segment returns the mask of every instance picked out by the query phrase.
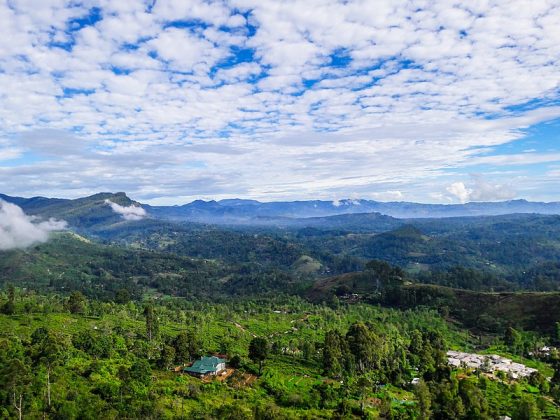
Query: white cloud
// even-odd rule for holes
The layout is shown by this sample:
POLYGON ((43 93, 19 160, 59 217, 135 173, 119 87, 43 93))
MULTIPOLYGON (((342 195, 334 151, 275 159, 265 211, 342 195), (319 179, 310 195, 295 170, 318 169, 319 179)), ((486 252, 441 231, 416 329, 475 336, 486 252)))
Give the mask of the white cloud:
POLYGON ((133 205, 129 206, 122 206, 109 200, 106 200, 105 203, 109 205, 115 213, 120 214, 126 220, 130 221, 134 221, 141 220, 147 216, 146 210, 141 207, 133 205))
POLYGON ((471 189, 467 188, 463 182, 455 182, 446 188, 449 193, 456 197, 461 203, 465 203, 469 201, 472 191, 471 189))
POLYGON ((371 194, 371 195, 374 199, 378 200, 387 201, 402 201, 404 197, 404 195, 401 191, 397 190, 387 190, 389 191, 377 192, 371 194))
POLYGON ((6 250, 20 248, 24 248, 37 243, 46 242, 50 232, 65 229, 67 226, 66 222, 53 219, 46 221, 40 221, 32 216, 27 216, 19 206, 0 200, 0 250, 6 250))
POLYGON ((1 148, 0 146, 0 161, 6 160, 10 160, 18 158, 22 155, 22 153, 21 149, 13 148, 1 148))
POLYGON ((489 182, 480 175, 476 174, 471 176, 471 182, 469 186, 462 182, 455 182, 448 186, 446 189, 450 194, 458 199, 462 204, 470 201, 493 201, 508 200, 513 198, 517 195, 510 185, 489 182))
POLYGON ((185 199, 239 195, 257 198, 298 198, 360 195, 370 197, 389 183, 392 191, 404 191, 408 200, 412 184, 440 179, 444 170, 482 164, 495 166, 551 163, 559 159, 556 151, 490 156, 481 152, 522 138, 532 124, 560 118, 560 108, 541 105, 558 101, 560 58, 560 9, 546 0, 453 3, 444 0, 428 2, 398 0, 358 1, 311 0, 304 2, 269 0, 227 0, 218 2, 165 0, 155 2, 151 9, 142 3, 95 0, 78 5, 72 1, 0 2, 0 37, 11 41, 0 46, 0 137, 14 139, 10 147, 0 149, 0 161, 21 157, 22 150, 29 152, 33 160, 0 166, 0 190, 5 192, 71 196, 102 190, 125 190, 141 199, 166 200, 189 192, 185 199), (82 27, 75 20, 88 21, 88 6, 99 6, 101 21, 82 27), (538 108, 530 112, 511 111, 530 101, 538 108))

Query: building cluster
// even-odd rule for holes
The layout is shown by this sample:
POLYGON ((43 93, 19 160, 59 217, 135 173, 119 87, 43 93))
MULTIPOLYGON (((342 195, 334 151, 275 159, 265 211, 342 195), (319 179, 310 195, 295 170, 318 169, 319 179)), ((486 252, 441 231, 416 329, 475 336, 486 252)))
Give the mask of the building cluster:
POLYGON ((457 368, 464 368, 479 369, 488 372, 495 372, 500 371, 506 373, 511 379, 516 379, 529 376, 537 370, 498 355, 484 355, 469 353, 454 351, 448 351, 447 354, 449 366, 450 365, 457 368))

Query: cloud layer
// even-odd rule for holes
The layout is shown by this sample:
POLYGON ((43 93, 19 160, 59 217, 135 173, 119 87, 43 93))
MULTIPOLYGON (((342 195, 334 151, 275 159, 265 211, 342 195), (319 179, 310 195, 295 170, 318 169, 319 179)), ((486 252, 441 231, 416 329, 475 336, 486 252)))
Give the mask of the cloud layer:
POLYGON ((110 205, 110 206, 115 213, 122 215, 123 219, 131 221, 140 220, 147 216, 146 210, 141 207, 132 205, 130 206, 122 206, 109 200, 105 200, 106 204, 110 205))
POLYGON ((16 205, 0 200, 0 250, 6 250, 20 248, 24 248, 37 243, 46 242, 50 232, 65 229, 67 225, 66 222, 53 219, 46 221, 40 221, 33 217, 26 215, 21 208, 16 205))
POLYGON ((527 177, 527 166, 559 163, 558 151, 536 145, 531 153, 505 153, 504 146, 522 140, 532 126, 559 119, 560 5, 548 0, 479 0, 464 2, 405 0, 354 1, 312 0, 303 2, 272 0, 241 0, 207 1, 160 0, 153 2, 90 0, 77 3, 72 1, 0 2, 1 38, 11 40, 0 47, 0 190, 9 193, 44 194, 74 197, 101 190, 123 190, 144 201, 162 202, 184 198, 241 196, 267 199, 346 196, 385 197, 398 190, 404 199, 426 199, 479 166, 476 171, 493 171, 499 184, 506 166, 515 165, 514 174, 522 191, 537 191, 544 185, 538 177, 527 177), (453 180, 449 171, 459 174, 453 180))

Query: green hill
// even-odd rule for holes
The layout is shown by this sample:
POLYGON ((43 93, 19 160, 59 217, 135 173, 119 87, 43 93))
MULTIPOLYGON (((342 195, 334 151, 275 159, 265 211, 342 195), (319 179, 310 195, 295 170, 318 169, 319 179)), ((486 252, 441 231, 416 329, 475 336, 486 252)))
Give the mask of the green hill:
POLYGON ((140 204, 127 197, 125 193, 121 192, 117 193, 100 193, 87 197, 72 200, 68 199, 54 199, 42 197, 26 198, 12 197, 1 195, 0 199, 10 202, 19 206, 23 209, 26 214, 37 216, 44 218, 53 218, 65 220, 71 227, 79 229, 88 229, 97 228, 114 224, 125 223, 122 217, 118 214, 114 212, 106 202, 108 200, 125 207, 140 204))
POLYGON ((560 321, 560 292, 505 292, 497 293, 473 291, 426 284, 414 283, 407 281, 386 283, 371 271, 363 271, 317 280, 307 294, 312 301, 329 301, 335 294, 342 300, 360 301, 372 303, 379 303, 389 306, 405 309, 424 306, 438 309, 469 328, 486 332, 503 332, 507 326, 528 330, 534 330, 550 333, 555 333, 556 323, 560 321))
POLYGON ((163 293, 176 294, 180 296, 188 296, 192 294, 203 295, 210 292, 212 280, 222 276, 220 264, 174 255, 98 244, 72 233, 67 232, 54 235, 49 242, 24 250, 5 251, 0 253, 0 284, 13 283, 20 287, 27 287, 44 291, 58 291, 81 290, 89 296, 111 300, 119 289, 127 289, 132 296, 139 297, 148 290, 155 289, 163 293))
POLYGON ((211 233, 202 230, 197 238, 192 231, 190 244, 175 244, 172 251, 183 252, 179 255, 165 248, 174 242, 161 237, 151 236, 147 243, 133 243, 134 247, 101 244, 71 232, 57 233, 46 243, 25 249, 0 252, 0 286, 10 283, 23 287, 44 291, 67 292, 78 289, 88 296, 106 300, 112 299, 120 289, 127 289, 133 297, 139 298, 146 293, 153 293, 194 298, 219 299, 234 295, 257 296, 269 293, 295 293, 307 284, 309 275, 306 270, 298 270, 299 266, 291 267, 292 262, 297 261, 301 252, 287 244, 271 241, 267 237, 237 236, 238 240, 227 240, 228 246, 220 246, 220 237, 212 239, 211 233), (194 258, 187 254, 201 248, 194 258), (152 243, 154 250, 146 248, 152 243))

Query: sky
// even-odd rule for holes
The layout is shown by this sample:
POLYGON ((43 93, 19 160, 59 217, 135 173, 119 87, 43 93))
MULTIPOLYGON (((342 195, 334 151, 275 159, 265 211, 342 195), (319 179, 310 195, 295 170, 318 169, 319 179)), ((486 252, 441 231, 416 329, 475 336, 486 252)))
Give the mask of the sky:
POLYGON ((269 201, 304 199, 336 200, 346 198, 444 203, 517 199, 560 201, 560 4, 559 0, 427 1, 232 0, 228 1, 173 0, 127 1, 0 0, 0 192, 12 195, 76 198, 102 191, 123 191, 136 200, 153 204, 179 204, 197 199, 248 198, 269 201))

